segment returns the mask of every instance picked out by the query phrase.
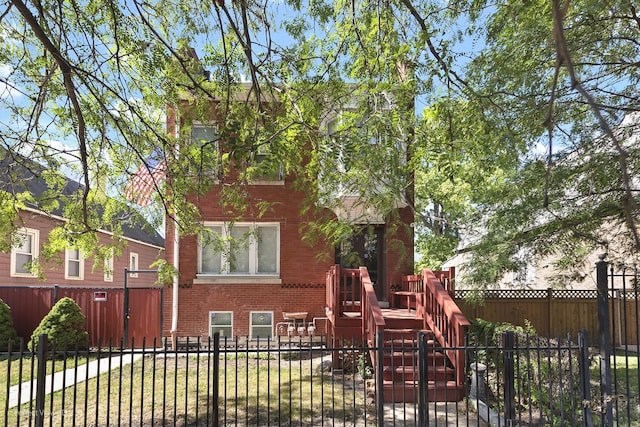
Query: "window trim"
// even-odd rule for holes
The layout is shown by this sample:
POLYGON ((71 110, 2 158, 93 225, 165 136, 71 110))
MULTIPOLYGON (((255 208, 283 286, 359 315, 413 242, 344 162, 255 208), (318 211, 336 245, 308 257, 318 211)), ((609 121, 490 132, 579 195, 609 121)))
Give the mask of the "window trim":
POLYGON ((254 336, 253 330, 254 326, 266 328, 266 325, 253 325, 253 315, 262 313, 265 314, 269 314, 271 322, 270 324, 271 332, 269 337, 260 337, 261 340, 273 339, 274 335, 274 311, 268 311, 256 310, 249 312, 249 340, 254 341, 252 340, 257 340, 258 337, 254 336))
POLYGON ((103 273, 103 280, 106 282, 114 282, 114 251, 115 250, 111 249, 109 257, 104 259, 103 273))
MULTIPOLYGON (((231 329, 231 333, 229 337, 226 338, 232 339, 234 336, 233 332, 234 328, 234 312, 232 311, 210 310, 208 314, 209 331, 209 337, 213 339, 213 333, 212 328, 213 330, 212 319, 212 314, 216 313, 225 314, 231 314, 231 321, 230 325, 224 325, 221 327, 230 327, 231 329)), ((223 340, 226 336, 224 335, 220 335, 221 340, 223 340)))
POLYGON ((65 279, 70 280, 84 280, 84 262, 85 260, 83 252, 79 249, 75 248, 65 248, 65 279), (70 262, 78 262, 78 276, 72 276, 70 273, 70 262), (77 250, 78 258, 71 258, 72 252, 77 250))
MULTIPOLYGON (((31 261, 32 265, 37 262, 39 254, 39 237, 40 229, 22 228, 17 231, 17 235, 24 235, 31 236, 32 242, 31 241, 32 248, 31 254, 31 261)), ((17 247, 12 245, 11 251, 10 270, 10 275, 13 277, 36 277, 37 274, 30 272, 18 272, 16 263, 17 261, 18 250, 23 244, 17 247)), ((20 252, 23 255, 28 254, 20 252)))
MULTIPOLYGON (((224 253, 231 249, 227 246, 226 251, 220 254, 223 271, 218 273, 206 272, 202 272, 203 244, 200 238, 198 243, 197 264, 197 278, 247 278, 251 279, 255 278, 274 279, 280 278, 281 243, 281 227, 279 222, 236 222, 232 226, 243 227, 250 227, 253 234, 259 227, 276 227, 276 272, 258 272, 258 246, 255 238, 251 238, 249 249, 249 272, 241 272, 235 273, 230 271, 230 266, 228 260, 228 256, 224 253)), ((227 239, 230 234, 229 223, 217 221, 208 221, 203 223, 204 228, 213 227, 221 227, 222 231, 222 238, 227 239)))
POLYGON ((132 278, 136 278, 138 277, 138 273, 131 273, 131 271, 137 271, 139 268, 139 254, 136 252, 130 252, 129 255, 129 272, 130 270, 129 277, 132 278))

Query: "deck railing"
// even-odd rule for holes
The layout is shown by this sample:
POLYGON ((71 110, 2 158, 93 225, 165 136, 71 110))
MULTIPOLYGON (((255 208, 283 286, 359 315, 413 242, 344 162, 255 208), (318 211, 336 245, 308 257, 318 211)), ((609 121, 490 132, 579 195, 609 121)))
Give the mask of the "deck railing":
POLYGON ((360 302, 361 286, 360 269, 354 268, 341 268, 340 265, 332 265, 327 273, 326 280, 326 304, 333 315, 337 318, 342 317, 345 312, 353 312, 357 313, 361 312, 360 302))

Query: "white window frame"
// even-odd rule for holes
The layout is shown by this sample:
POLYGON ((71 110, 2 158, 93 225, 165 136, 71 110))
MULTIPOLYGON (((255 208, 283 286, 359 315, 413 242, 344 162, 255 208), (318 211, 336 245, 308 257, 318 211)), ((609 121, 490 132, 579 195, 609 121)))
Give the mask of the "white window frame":
POLYGON ((215 331, 213 330, 214 326, 212 322, 214 315, 219 314, 231 314, 231 321, 229 325, 215 325, 216 329, 225 328, 230 328, 230 333, 228 336, 221 332, 220 338, 222 342, 226 336, 227 339, 231 339, 234 337, 233 333, 234 315, 233 311, 209 311, 209 335, 212 339, 215 331))
POLYGON ((253 325, 253 316, 256 314, 268 314, 270 317, 270 333, 269 337, 260 336, 260 340, 266 340, 274 337, 274 311, 250 311, 249 320, 249 340, 255 340, 259 337, 254 333, 254 327, 265 328, 268 326, 264 325, 253 325))
POLYGON ((32 265, 37 261, 39 254, 39 229, 22 228, 17 233, 17 238, 21 240, 19 246, 13 246, 11 251, 10 274, 13 277, 35 277, 38 275, 33 272, 19 272, 16 264, 18 255, 26 255, 31 256, 31 261, 32 265), (23 244, 23 235, 31 239, 31 253, 19 252, 23 244))
POLYGON ((67 248, 65 251, 65 279, 70 280, 84 280, 84 256, 81 250, 77 248, 67 248), (78 263, 78 276, 71 275, 70 270, 70 263, 78 263))
POLYGON ((104 273, 104 278, 103 278, 105 282, 113 282, 114 278, 114 251, 115 250, 111 249, 109 257, 105 258, 104 261, 104 265, 103 269, 104 273))
MULTIPOLYGON (((205 131, 205 133, 211 132, 215 138, 219 137, 219 125, 217 124, 204 123, 199 121, 196 121, 191 124, 188 137, 192 145, 197 146, 201 148, 203 143, 207 143, 210 141, 200 140, 196 140, 194 137, 194 130, 199 129, 208 129, 211 131, 205 131)), ((204 171, 197 170, 195 171, 188 172, 192 174, 211 173, 215 177, 217 177, 218 171, 221 166, 216 164, 215 169, 204 171)), ((219 144, 217 140, 214 140, 213 149, 217 154, 219 148, 219 144)))
MULTIPOLYGON (((199 122, 194 122, 191 126, 189 137, 190 137, 192 143, 200 144, 199 143, 201 142, 199 141, 194 140, 193 135, 193 130, 196 129, 211 129, 215 135, 216 136, 220 135, 219 134, 219 125, 217 124, 210 124, 199 122)), ((218 146, 217 140, 215 144, 216 149, 218 146)), ((205 141, 208 142, 210 141, 205 141)))
MULTIPOLYGON (((139 254, 135 252, 130 252, 129 257, 129 271, 135 271, 139 270, 139 254)), ((136 278, 138 277, 138 273, 129 273, 129 277, 132 278, 136 278)))
POLYGON ((198 247, 198 277, 216 276, 219 277, 242 276, 247 277, 279 277, 280 272, 281 231, 279 222, 238 222, 233 224, 234 227, 250 227, 252 235, 250 236, 249 247, 249 272, 232 272, 230 266, 230 261, 229 257, 230 249, 230 236, 231 230, 228 223, 220 222, 205 222, 204 227, 220 227, 222 231, 222 239, 227 242, 225 251, 220 252, 222 271, 218 272, 202 272, 203 243, 201 238, 198 247), (276 251, 275 272, 259 272, 258 251, 258 242, 255 238, 254 235, 260 227, 276 227, 276 251))

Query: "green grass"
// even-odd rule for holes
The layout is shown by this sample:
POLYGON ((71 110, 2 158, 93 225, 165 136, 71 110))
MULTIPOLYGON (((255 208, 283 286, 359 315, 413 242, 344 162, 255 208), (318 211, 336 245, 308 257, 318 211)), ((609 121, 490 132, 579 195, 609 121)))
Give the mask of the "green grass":
MULTIPOLYGON (((0 378, 4 379, 9 378, 9 386, 17 385, 22 382, 30 381, 33 372, 34 377, 37 373, 37 359, 26 358, 28 357, 20 358, 16 356, 10 359, 6 357, 0 357, 0 378)), ((66 368, 76 366, 75 357, 70 357, 65 359, 48 360, 46 364, 46 373, 49 374, 61 371, 66 368)), ((88 359, 84 356, 78 356, 77 366, 87 363, 88 359)), ((0 400, 3 397, 1 389, 0 391, 0 400)), ((3 380, 3 386, 7 385, 3 380)), ((91 358, 91 360, 96 358, 91 358)))
MULTIPOLYGON (((622 425, 640 425, 640 395, 639 358, 637 353, 617 351, 610 359, 611 368, 612 392, 612 407, 614 418, 622 425)), ((598 410, 602 409, 600 382, 600 369, 599 358, 596 358, 597 362, 592 364, 590 371, 594 420, 599 419, 598 410)))
MULTIPOLYGON (((160 358, 145 357, 132 364, 79 384, 76 388, 58 392, 46 397, 45 412, 55 425, 65 424, 96 425, 119 424, 150 425, 167 420, 176 420, 176 425, 201 425, 207 421, 207 414, 213 413, 213 364, 208 358, 181 357, 160 358)), ((221 425, 230 422, 245 425, 291 423, 298 425, 317 425, 319 419, 333 419, 350 422, 365 417, 365 412, 374 413, 365 404, 365 385, 348 375, 344 384, 342 375, 335 377, 316 368, 322 359, 294 360, 290 358, 279 358, 276 353, 269 355, 249 356, 223 358, 220 362, 220 398, 219 412, 221 425)), ((9 410, 9 425, 28 422, 29 405, 9 410)))

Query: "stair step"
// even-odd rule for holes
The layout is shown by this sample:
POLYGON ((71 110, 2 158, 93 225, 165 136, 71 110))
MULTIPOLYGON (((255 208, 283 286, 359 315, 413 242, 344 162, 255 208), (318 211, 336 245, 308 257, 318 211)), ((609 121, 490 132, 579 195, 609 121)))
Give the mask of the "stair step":
POLYGON ((417 331, 422 330, 424 326, 423 319, 409 318, 393 318, 385 317, 385 323, 388 329, 411 329, 417 331))
MULTIPOLYGON (((395 368, 400 367, 412 367, 418 365, 418 359, 416 354, 397 352, 392 353, 385 353, 383 357, 383 366, 395 368)), ((441 353, 433 353, 435 354, 428 355, 426 363, 427 369, 437 369, 440 367, 450 367, 446 358, 446 356, 441 353)))
MULTIPOLYGON (((397 382, 415 382, 419 380, 419 374, 418 369, 411 366, 385 366, 383 369, 383 379, 385 380, 397 382)), ((436 381, 450 380, 454 378, 455 369, 447 366, 432 366, 427 369, 427 379, 430 381, 438 380, 436 381)))
POLYGON ((417 344, 419 333, 422 331, 428 334, 428 339, 433 340, 433 335, 431 331, 423 331, 422 328, 413 328, 409 327, 407 328, 400 327, 396 328, 388 328, 384 330, 384 335, 385 340, 399 340, 403 339, 409 342, 416 342, 417 344))

